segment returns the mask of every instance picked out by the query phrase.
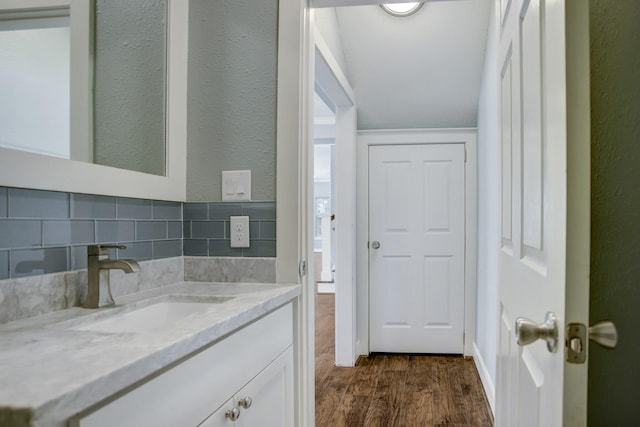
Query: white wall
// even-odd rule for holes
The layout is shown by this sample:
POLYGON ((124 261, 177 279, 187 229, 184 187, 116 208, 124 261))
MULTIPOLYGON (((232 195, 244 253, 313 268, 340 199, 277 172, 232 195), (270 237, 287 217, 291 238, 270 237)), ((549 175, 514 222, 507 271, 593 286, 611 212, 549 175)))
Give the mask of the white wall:
POLYGON ((498 309, 497 304, 499 235, 500 231, 500 216, 495 213, 500 211, 500 121, 498 77, 499 73, 497 54, 498 30, 495 2, 493 2, 488 31, 478 110, 478 242, 477 279, 477 309, 475 357, 491 406, 494 407, 494 387, 496 379, 497 333, 498 309))
POLYGON ((348 76, 348 72, 344 55, 338 22, 335 8, 321 8, 314 10, 314 22, 315 26, 321 34, 339 66, 344 74, 348 76))
POLYGON ((22 28, 11 31, 0 31, 0 109, 0 146, 65 158, 70 158, 70 108, 70 28, 67 20, 65 27, 41 28, 22 28))

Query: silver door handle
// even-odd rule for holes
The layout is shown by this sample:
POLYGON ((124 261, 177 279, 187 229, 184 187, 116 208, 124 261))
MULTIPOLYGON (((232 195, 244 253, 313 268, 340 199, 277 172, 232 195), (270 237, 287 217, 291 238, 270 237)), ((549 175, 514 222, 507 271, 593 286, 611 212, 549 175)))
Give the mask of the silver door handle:
POLYGON ((549 352, 554 353, 557 351, 558 343, 558 318, 554 313, 548 312, 543 323, 539 324, 529 319, 521 317, 517 318, 515 324, 515 332, 518 345, 523 346, 530 344, 539 339, 546 341, 549 352))
POLYGON ((610 321, 601 321, 590 327, 580 323, 571 323, 567 325, 565 337, 566 345, 565 355, 567 362, 580 364, 586 362, 587 356, 587 349, 586 340, 588 339, 597 343, 605 348, 612 349, 617 346, 618 336, 616 328, 614 323, 610 321))
POLYGON ((380 247, 381 246, 379 241, 373 241, 371 247, 374 249, 379 249, 380 247))

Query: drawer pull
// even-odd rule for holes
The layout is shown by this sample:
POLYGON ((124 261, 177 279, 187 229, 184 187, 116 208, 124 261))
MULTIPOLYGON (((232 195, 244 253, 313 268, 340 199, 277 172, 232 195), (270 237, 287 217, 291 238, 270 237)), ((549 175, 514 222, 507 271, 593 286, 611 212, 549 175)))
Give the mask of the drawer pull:
POLYGON ((225 417, 227 418, 231 420, 231 421, 235 421, 239 419, 241 410, 235 406, 234 408, 227 411, 226 410, 225 417))
POLYGON ((245 409, 246 409, 250 408, 252 404, 252 398, 249 396, 247 396, 239 400, 238 405, 245 409))

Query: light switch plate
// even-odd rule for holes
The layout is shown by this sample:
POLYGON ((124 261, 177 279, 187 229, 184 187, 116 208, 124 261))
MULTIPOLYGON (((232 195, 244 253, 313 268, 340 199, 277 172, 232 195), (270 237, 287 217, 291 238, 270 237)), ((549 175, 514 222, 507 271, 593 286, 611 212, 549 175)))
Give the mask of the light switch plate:
POLYGON ((233 248, 246 248, 250 247, 249 228, 249 216, 230 216, 230 246, 233 248))
POLYGON ((251 201, 251 170, 240 170, 238 171, 222 171, 222 201, 251 201))

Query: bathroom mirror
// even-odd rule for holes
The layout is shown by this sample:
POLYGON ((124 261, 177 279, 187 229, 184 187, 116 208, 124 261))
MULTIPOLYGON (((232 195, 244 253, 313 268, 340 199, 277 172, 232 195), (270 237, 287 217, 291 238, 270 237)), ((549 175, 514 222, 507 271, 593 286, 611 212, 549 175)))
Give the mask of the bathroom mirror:
MULTIPOLYGON (((69 77, 68 99, 54 105, 50 112, 36 113, 33 106, 46 103, 41 101, 27 103, 27 111, 14 120, 31 132, 31 140, 50 141, 67 139, 70 143, 66 148, 56 143, 55 149, 27 146, 26 150, 17 150, 0 131, 0 185, 170 200, 185 199, 187 57, 188 3, 177 0, 154 0, 150 1, 110 0, 81 1, 63 0, 4 0, 0 5, 0 33, 3 23, 28 28, 50 27, 59 33, 57 40, 68 39, 69 77), (46 127, 47 123, 55 125, 57 134, 46 127), (68 120, 59 115, 68 111, 68 120), (58 125, 67 122, 67 128, 58 125)), ((51 76, 53 72, 43 72, 44 66, 40 66, 34 81, 43 86, 66 90, 61 84, 48 82, 42 75, 51 76)), ((13 98, 24 101, 27 95, 19 91, 13 98)), ((46 55, 41 51, 35 55, 41 61, 46 55)), ((64 58, 64 54, 47 56, 64 58)), ((17 102, 12 102, 9 108, 16 107, 17 102)), ((7 98, 0 95, 0 104, 7 98)), ((41 87, 36 93, 46 91, 41 87)))

